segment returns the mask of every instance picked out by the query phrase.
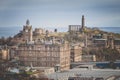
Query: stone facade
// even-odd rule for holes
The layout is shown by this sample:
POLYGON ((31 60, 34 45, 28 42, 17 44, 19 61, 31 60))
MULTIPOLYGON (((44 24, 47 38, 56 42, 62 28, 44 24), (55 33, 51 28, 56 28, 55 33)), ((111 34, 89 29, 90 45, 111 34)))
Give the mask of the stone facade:
POLYGON ((45 34, 45 30, 41 28, 35 28, 35 31, 33 33, 34 36, 41 35, 45 34))
POLYGON ((16 51, 17 54, 21 63, 25 66, 30 66, 32 63, 33 67, 54 67, 58 65, 59 65, 61 71, 62 70, 68 70, 70 66, 70 48, 68 43, 60 44, 53 44, 39 43, 36 43, 32 44, 20 45, 16 51))
POLYGON ((26 25, 23 26, 23 30, 21 31, 23 39, 28 42, 31 41, 32 41, 33 34, 32 29, 32 25, 31 27, 30 23, 28 19, 26 22, 26 25))
POLYGON ((82 25, 69 25, 69 32, 80 32, 81 26, 82 25))
POLYGON ((109 46, 112 50, 114 47, 114 38, 112 34, 110 36, 109 34, 107 38, 107 42, 108 48, 109 46))
POLYGON ((94 47, 105 48, 109 48, 113 49, 116 48, 119 52, 120 50, 120 39, 119 38, 115 38, 111 35, 113 34, 109 35, 105 38, 104 38, 100 36, 94 36, 93 39, 93 45, 94 47))
POLYGON ((97 47, 102 48, 107 47, 107 39, 101 39, 103 38, 99 39, 94 39, 93 42, 94 47, 97 47))
POLYGON ((94 55, 82 55, 82 61, 87 62, 92 61, 96 61, 96 56, 94 55))
POLYGON ((10 59, 9 50, 10 49, 1 49, 0 52, 0 59, 5 60, 9 60, 10 59))
POLYGON ((81 24, 82 25, 69 25, 69 30, 67 31, 72 32, 79 32, 83 33, 84 31, 85 26, 85 22, 84 15, 82 15, 81 24))
POLYGON ((72 45, 71 48, 70 57, 71 55, 71 62, 76 62, 81 61, 82 49, 79 45, 72 45))
POLYGON ((116 49, 120 52, 120 39, 116 39, 118 38, 114 39, 114 45, 116 49))

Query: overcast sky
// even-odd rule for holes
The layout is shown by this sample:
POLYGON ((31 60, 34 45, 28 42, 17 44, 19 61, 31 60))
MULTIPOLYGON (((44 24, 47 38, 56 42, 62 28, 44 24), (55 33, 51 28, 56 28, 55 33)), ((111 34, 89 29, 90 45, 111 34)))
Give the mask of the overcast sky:
POLYGON ((72 25, 77 24, 77 25, 81 24, 81 16, 84 15, 85 17, 85 25, 89 27, 120 27, 120 0, 0 0, 0 27, 11 26, 23 26, 28 18, 30 20, 30 24, 34 27, 45 27, 43 28, 50 27, 67 27, 71 24, 72 25))

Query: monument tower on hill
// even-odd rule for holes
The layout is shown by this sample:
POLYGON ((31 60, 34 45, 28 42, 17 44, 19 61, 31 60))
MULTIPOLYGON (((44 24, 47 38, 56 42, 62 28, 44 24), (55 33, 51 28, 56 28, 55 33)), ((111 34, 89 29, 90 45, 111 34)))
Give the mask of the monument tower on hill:
POLYGON ((77 32, 84 33, 85 25, 85 20, 84 15, 82 15, 81 24, 82 25, 69 25, 69 30, 68 28, 69 32, 77 32))
POLYGON ((81 28, 83 29, 85 25, 85 22, 84 15, 82 15, 82 27, 81 28))

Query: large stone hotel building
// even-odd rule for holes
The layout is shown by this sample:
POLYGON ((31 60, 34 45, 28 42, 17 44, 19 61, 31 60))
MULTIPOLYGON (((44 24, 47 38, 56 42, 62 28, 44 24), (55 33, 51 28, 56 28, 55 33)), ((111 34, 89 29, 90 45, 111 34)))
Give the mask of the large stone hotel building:
POLYGON ((30 66, 32 65, 34 67, 54 67, 59 66, 60 68, 60 70, 65 70, 69 69, 70 63, 70 49, 68 44, 67 43, 61 44, 48 44, 34 43, 36 44, 32 44, 20 45, 17 50, 16 50, 19 57, 20 62, 25 66, 30 66))
POLYGON ((20 44, 16 50, 15 49, 15 53, 16 53, 18 58, 19 58, 20 63, 25 66, 30 66, 32 65, 34 67, 56 67, 56 65, 59 70, 65 70, 69 69, 70 65, 70 48, 69 44, 65 41, 61 39, 55 39, 54 37, 52 38, 47 38, 36 41, 32 41, 32 29, 30 25, 29 27, 29 21, 26 22, 26 27, 25 25, 23 31, 21 32, 25 34, 22 35, 26 35, 22 37, 26 39, 24 40, 27 40, 27 42, 23 44, 20 44))

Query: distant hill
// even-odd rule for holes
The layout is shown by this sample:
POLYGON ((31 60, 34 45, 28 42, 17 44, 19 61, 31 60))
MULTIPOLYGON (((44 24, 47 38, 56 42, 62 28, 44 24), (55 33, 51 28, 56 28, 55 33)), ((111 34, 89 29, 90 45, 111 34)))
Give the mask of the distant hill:
MULTIPOLYGON (((11 27, 0 27, 0 37, 6 37, 13 36, 18 33, 19 33, 20 29, 21 31, 23 27, 21 26, 13 26, 11 27)), ((120 27, 97 27, 98 29, 108 32, 120 33, 120 27)), ((67 32, 68 31, 68 27, 45 27, 46 30, 48 30, 46 29, 54 31, 54 29, 57 29, 58 32, 67 32)), ((34 26, 33 29, 34 31, 34 26)), ((43 28, 44 28, 44 27, 40 27, 43 28)))

